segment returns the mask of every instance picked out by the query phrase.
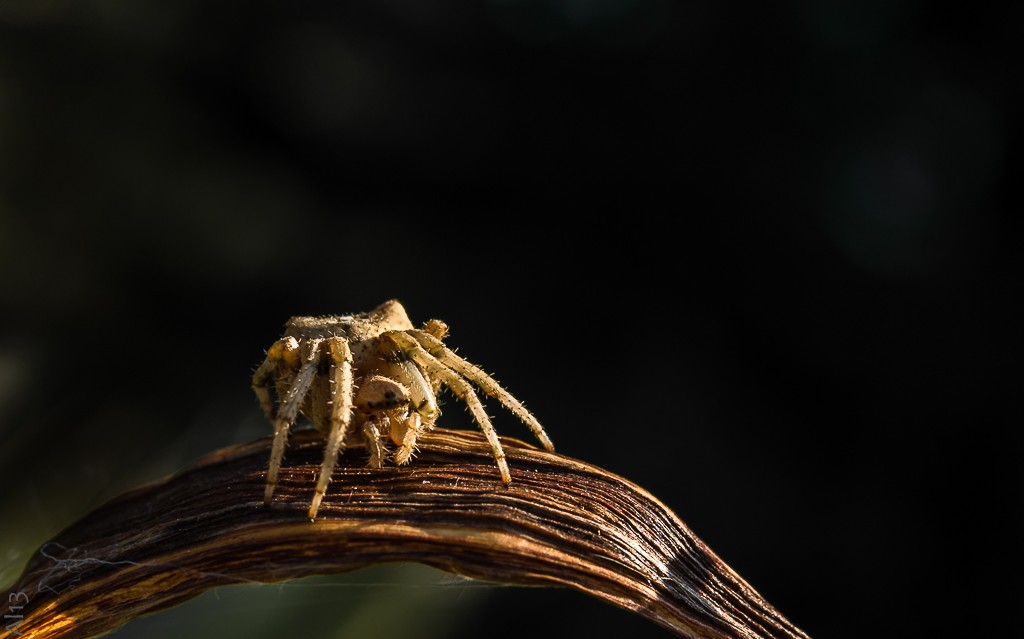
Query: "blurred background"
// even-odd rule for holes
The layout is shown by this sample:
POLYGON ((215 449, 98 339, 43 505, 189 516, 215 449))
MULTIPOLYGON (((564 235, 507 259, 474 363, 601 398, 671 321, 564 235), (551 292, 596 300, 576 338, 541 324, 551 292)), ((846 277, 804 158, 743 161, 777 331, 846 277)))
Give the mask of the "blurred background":
MULTIPOLYGON (((750 6, 699 0, 482 0, 478 2, 200 2, 193 0, 1 0, 0 22, 0 583, 10 584, 39 545, 81 515, 130 487, 164 477, 212 450, 270 434, 249 387, 250 376, 290 315, 359 312, 398 297, 417 324, 435 316, 451 324, 450 344, 495 375, 539 416, 560 451, 625 476, 660 498, 775 606, 813 637, 995 632, 1020 593, 994 587, 1015 562, 1003 550, 1020 539, 1019 424, 1002 417, 1018 405, 1018 380, 997 371, 1020 337, 1009 311, 1019 296, 1019 200, 1009 184, 1018 156, 1020 79, 1006 66, 1024 16, 1016 4, 947 14, 922 1, 799 1, 750 6)), ((229 588, 127 626, 112 636, 270 636, 284 629, 313 637, 668 636, 654 624, 569 590, 477 586, 417 567, 400 566, 262 588, 229 588)), ((491 402, 499 433, 530 440, 527 429, 491 402)), ((468 414, 450 397, 441 425, 472 428, 468 414)))

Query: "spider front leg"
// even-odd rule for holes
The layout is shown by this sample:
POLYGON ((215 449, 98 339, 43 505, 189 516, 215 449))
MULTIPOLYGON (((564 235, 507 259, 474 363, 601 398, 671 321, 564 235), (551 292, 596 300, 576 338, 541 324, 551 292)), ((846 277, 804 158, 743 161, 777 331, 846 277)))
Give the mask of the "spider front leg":
POLYGON ((353 389, 352 354, 347 341, 344 337, 330 337, 327 341, 331 359, 331 376, 329 383, 331 408, 330 425, 324 457, 315 493, 308 512, 309 520, 314 520, 330 479, 339 453, 344 443, 352 419, 353 397, 353 389))
POLYGON ((486 394, 497 399, 524 423, 528 426, 547 451, 554 451, 554 446, 537 419, 527 410, 523 404, 502 387, 483 370, 455 354, 434 334, 440 332, 428 322, 425 330, 414 330, 408 331, 429 354, 433 355, 440 362, 455 371, 463 377, 478 385, 486 394))
MULTIPOLYGON (((302 346, 300 360, 302 364, 288 390, 282 399, 275 421, 274 437, 267 476, 267 483, 264 500, 265 505, 269 505, 275 488, 289 430, 294 421, 315 377, 320 358, 320 346, 323 340, 315 339, 302 346)), ((286 350, 282 357, 286 365, 292 354, 286 350)), ((285 347, 293 351, 292 345, 298 346, 293 338, 285 347)))
POLYGON ((429 375, 437 377, 466 403, 471 412, 491 446, 503 483, 507 485, 511 482, 511 478, 504 452, 497 434, 476 394, 469 383, 422 348, 418 341, 403 331, 392 331, 385 334, 414 361, 424 369, 429 375))

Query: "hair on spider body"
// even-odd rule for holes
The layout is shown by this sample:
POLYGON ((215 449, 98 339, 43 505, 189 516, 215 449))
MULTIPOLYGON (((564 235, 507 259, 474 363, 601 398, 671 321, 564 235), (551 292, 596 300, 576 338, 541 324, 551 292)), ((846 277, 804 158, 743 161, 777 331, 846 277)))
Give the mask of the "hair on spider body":
POLYGON ((401 303, 391 299, 369 312, 337 316, 295 316, 287 321, 284 335, 269 348, 265 359, 253 375, 253 388, 263 410, 275 427, 264 500, 269 505, 275 488, 289 431, 301 412, 327 440, 324 457, 308 516, 314 521, 339 453, 348 446, 361 445, 369 449, 369 467, 381 468, 388 457, 397 465, 410 463, 419 436, 433 427, 440 414, 436 397, 443 385, 464 401, 491 446, 502 482, 509 485, 511 478, 500 440, 473 387, 496 399, 527 425, 547 451, 554 447, 534 415, 484 371, 454 353, 443 343, 449 328, 442 320, 430 319, 419 329, 414 327, 401 303), (398 448, 388 453, 388 439, 398 448), (271 386, 278 402, 271 399, 271 386))

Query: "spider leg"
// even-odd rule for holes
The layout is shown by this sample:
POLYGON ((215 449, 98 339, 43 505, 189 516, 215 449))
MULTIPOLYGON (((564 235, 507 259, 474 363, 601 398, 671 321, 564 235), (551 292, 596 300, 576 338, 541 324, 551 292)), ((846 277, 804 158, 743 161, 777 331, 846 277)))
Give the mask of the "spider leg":
POLYGON ((303 363, 290 387, 281 402, 275 422, 275 431, 267 477, 267 483, 264 500, 265 505, 269 504, 277 482, 277 478, 289 430, 296 418, 300 407, 315 377, 320 358, 320 347, 322 340, 316 339, 303 346, 301 359, 303 363))
POLYGON ((418 341, 403 331, 393 331, 386 334, 419 365, 429 373, 436 376, 461 399, 465 401, 467 405, 491 446, 503 483, 509 484, 511 479, 504 452, 497 434, 472 386, 455 372, 421 347, 418 341))
MULTIPOLYGON (((415 449, 415 445, 419 435, 425 430, 421 417, 418 412, 412 411, 404 422, 406 429, 403 436, 402 436, 399 449, 395 452, 394 461, 397 465, 403 465, 409 463, 415 449)), ((394 433, 391 438, 395 439, 394 433)), ((394 432, 394 421, 392 427, 394 432)))
POLYGON ((410 405, 410 410, 400 423, 405 433, 399 433, 392 422, 391 439, 400 446, 392 458, 397 465, 404 465, 410 462, 419 436, 432 429, 436 420, 441 413, 437 405, 436 395, 439 390, 440 380, 429 381, 414 361, 399 361, 405 373, 404 378, 408 382, 412 394, 411 399, 415 402, 417 389, 421 392, 419 401, 410 405))
POLYGON ((382 442, 385 435, 389 428, 389 418, 384 414, 378 414, 367 419, 362 423, 362 428, 367 447, 370 453, 370 458, 368 464, 369 467, 378 469, 382 468, 383 456, 383 447, 382 442))
POLYGON ((299 346, 293 336, 276 341, 268 350, 266 358, 255 372, 252 379, 252 387, 269 422, 274 422, 274 410, 268 386, 268 382, 281 362, 289 360, 288 354, 295 352, 299 346))
POLYGON ((444 345, 442 341, 427 331, 410 330, 409 333, 432 355, 439 361, 478 386, 488 395, 495 398, 527 425, 547 451, 554 451, 553 444, 536 418, 527 410, 523 404, 504 389, 491 377, 481 369, 457 355, 444 345))
POLYGON ((345 337, 330 337, 327 341, 330 353, 332 377, 329 383, 331 402, 330 429, 328 434, 324 457, 315 493, 308 514, 310 521, 314 520, 332 474, 339 452, 343 445, 351 422, 353 402, 353 389, 352 354, 345 337))

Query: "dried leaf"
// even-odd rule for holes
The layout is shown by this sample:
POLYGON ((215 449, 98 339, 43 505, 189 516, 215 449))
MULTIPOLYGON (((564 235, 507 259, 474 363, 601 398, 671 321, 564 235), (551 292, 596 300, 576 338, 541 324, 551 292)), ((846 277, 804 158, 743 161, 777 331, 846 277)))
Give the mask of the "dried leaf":
POLYGON ((384 562, 419 562, 468 577, 499 583, 566 586, 645 616, 683 638, 807 638, 754 591, 657 499, 624 479, 562 455, 539 451, 517 440, 503 439, 514 480, 509 487, 500 483, 487 442, 478 433, 438 429, 420 439, 419 454, 409 467, 367 470, 363 451, 353 450, 342 455, 315 523, 305 517, 323 455, 323 440, 313 432, 298 432, 292 437, 272 505, 262 503, 270 439, 223 449, 170 478, 126 493, 85 516, 40 548, 9 593, 24 593, 25 601, 2 636, 86 638, 107 632, 140 615, 175 606, 215 586, 251 582, 265 583, 318 574, 333 574, 384 562))

